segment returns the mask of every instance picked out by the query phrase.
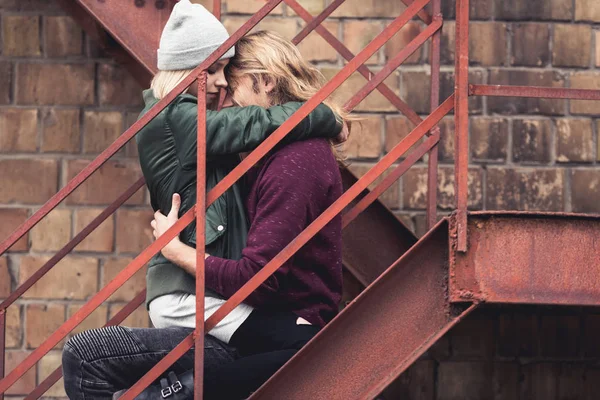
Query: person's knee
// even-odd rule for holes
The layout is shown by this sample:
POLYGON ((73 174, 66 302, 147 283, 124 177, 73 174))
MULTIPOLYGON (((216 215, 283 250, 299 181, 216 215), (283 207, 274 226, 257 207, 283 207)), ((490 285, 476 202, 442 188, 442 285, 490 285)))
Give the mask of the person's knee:
POLYGON ((104 358, 134 354, 142 350, 140 344, 133 336, 128 328, 119 326, 111 326, 82 332, 69 339, 65 344, 65 348, 76 357, 85 362, 92 362, 104 358))

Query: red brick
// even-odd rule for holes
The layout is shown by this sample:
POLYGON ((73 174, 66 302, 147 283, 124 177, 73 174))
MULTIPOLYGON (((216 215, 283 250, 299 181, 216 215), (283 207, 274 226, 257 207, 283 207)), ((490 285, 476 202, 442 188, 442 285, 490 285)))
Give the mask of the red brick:
POLYGON ((94 64, 42 64, 20 63, 17 66, 17 76, 16 103, 21 104, 52 105, 60 104, 65 105, 90 105, 94 103, 94 64), (57 82, 62 83, 57 86, 57 82))
MULTIPOLYGON (((127 189, 137 181, 141 175, 139 164, 137 161, 110 161, 105 164, 67 198, 67 204, 82 204, 93 205, 110 204, 127 189)), ((70 180, 86 166, 90 163, 86 160, 68 160, 66 166, 68 179, 70 180)), ((141 189, 128 200, 126 204, 139 204, 143 203, 143 189, 141 189)))
MULTIPOLYGON (((25 338, 27 348, 32 349, 37 348, 59 328, 65 320, 65 310, 64 305, 58 304, 30 304, 26 306, 26 321, 25 338)), ((53 348, 61 348, 65 341, 61 341, 53 348)))
POLYGON ((455 55, 455 37, 456 27, 454 21, 444 21, 442 29, 440 55, 441 65, 454 65, 455 55))
MULTIPOLYGON (((356 106, 355 111, 377 112, 388 111, 398 111, 387 99, 376 90, 375 90, 362 101, 356 106)), ((362 75, 355 73, 340 86, 334 93, 334 98, 339 102, 344 103, 360 90, 368 81, 362 75)), ((395 71, 390 77, 384 81, 387 86, 398 95, 398 75, 395 71)), ((328 81, 339 72, 339 69, 326 67, 328 68, 322 68, 322 73, 328 81)), ((373 70, 373 73, 377 73, 377 70, 373 70)))
MULTIPOLYGON (((117 301, 126 302, 132 300, 139 292, 145 288, 146 284, 146 268, 142 268, 137 272, 119 289, 109 298, 109 301, 117 301)), ((103 286, 105 286, 134 259, 130 258, 110 258, 104 262, 103 286)))
POLYGON ((39 16, 5 15, 2 17, 3 49, 3 55, 16 57, 31 56, 42 56, 39 30, 40 24, 39 16))
MULTIPOLYGON (((126 157, 130 157, 138 159, 139 155, 136 140, 130 140, 125 147, 125 151, 126 157)), ((125 118, 126 128, 128 129, 137 121, 139 114, 138 112, 127 112, 125 118)))
POLYGON ((153 211, 149 208, 142 210, 121 209, 117 211, 117 225, 116 248, 117 252, 122 253, 139 253, 154 241, 150 224, 153 219, 153 211))
POLYGON ((420 114, 428 114, 430 111, 430 94, 431 80, 429 71, 403 71, 401 74, 401 96, 411 107, 414 111, 420 114))
POLYGON ((520 398, 524 399, 539 400, 552 400, 556 399, 558 375, 559 373, 559 364, 549 363, 538 363, 525 365, 521 367, 520 394, 520 398))
POLYGON ((356 122, 352 123, 352 131, 348 140, 344 146, 345 152, 349 158, 373 158, 377 157, 381 154, 382 142, 382 127, 383 123, 381 118, 377 116, 372 116, 356 122))
POLYGON ((454 144, 455 126, 453 117, 446 117, 441 120, 439 124, 440 132, 440 141, 438 144, 438 157, 439 161, 444 162, 454 162, 454 150, 455 142, 454 144))
POLYGON ((557 145, 557 162, 592 162, 594 159, 594 144, 593 136, 592 121, 587 119, 559 119, 556 121, 558 142, 557 145))
POLYGON ((385 152, 389 152, 405 138, 414 128, 413 124, 405 117, 401 116, 402 117, 395 117, 387 118, 386 121, 385 152))
MULTIPOLYGON (((600 72, 592 71, 582 71, 573 73, 571 77, 571 88, 580 89, 585 89, 600 90, 600 72)), ((570 100, 570 110, 572 114, 596 115, 600 114, 600 105, 598 101, 570 100)))
POLYGON ((470 126, 471 134, 470 146, 471 148, 471 156, 474 161, 506 161, 507 155, 509 122, 505 119, 499 118, 472 118, 470 126))
POLYGON ((7 309, 6 318, 6 348, 20 348, 22 343, 22 338, 23 334, 21 312, 20 306, 16 305, 12 305, 7 309))
POLYGON ((562 20, 571 21, 574 13, 572 0, 530 0, 526 1, 516 0, 505 0, 500 2, 496 3, 495 11, 496 19, 505 20, 562 20))
POLYGON ((587 379, 585 366, 582 364, 574 364, 562 363, 560 367, 560 371, 558 379, 558 391, 557 395, 559 399, 584 399, 585 397, 586 383, 587 379))
POLYGON ((7 159, 5 160, 0 160, 0 174, 3 178, 3 185, 0 186, 0 203, 9 203, 40 204, 45 202, 57 191, 58 171, 57 163, 55 160, 41 159, 7 159))
MULTIPOLYGON (((29 210, 24 208, 0 208, 0 220, 3 222, 0 225, 0 237, 4 239, 8 237, 16 228, 26 221, 29 215, 29 210)), ((29 233, 27 233, 12 246, 8 251, 26 251, 29 249, 28 244, 29 233)))
MULTIPOLYGON (((492 8, 493 0, 470 0, 470 10, 469 12, 470 20, 484 20, 492 18, 492 8)), ((442 14, 445 19, 455 19, 456 13, 455 6, 456 6, 455 2, 451 1, 443 1, 441 5, 442 5, 442 14)))
MULTIPOLYGON (((393 209, 399 209, 399 197, 400 186, 398 181, 395 181, 379 198, 388 208, 393 209)), ((360 178, 374 166, 371 164, 352 164, 348 167, 350 171, 360 178)), ((369 189, 373 190, 372 189, 387 176, 393 167, 392 167, 387 171, 383 173, 374 183, 369 186, 369 189)))
MULTIPOLYGON (((114 248, 114 216, 109 216, 106 220, 99 225, 95 230, 73 250, 77 252, 112 252, 114 248)), ((74 235, 76 235, 84 229, 95 218, 104 210, 102 209, 80 209, 75 211, 74 235)))
POLYGON ((142 89, 139 85, 133 78, 130 73, 120 66, 113 64, 100 64, 98 68, 98 93, 100 105, 129 106, 140 106, 142 103, 142 89))
MULTIPOLYGON (((87 317, 72 331, 72 335, 74 335, 90 329, 99 328, 105 325, 108 320, 108 305, 102 305, 95 310, 87 317)), ((68 305, 68 318, 70 318, 78 311, 82 308, 82 305, 68 305)))
POLYGON ((507 30, 506 24, 495 22, 487 22, 483 23, 470 23, 469 51, 470 63, 473 65, 494 66, 506 64, 507 44, 506 40, 507 30))
MULTIPOLYGON (((274 17, 266 17, 254 28, 249 32, 254 32, 264 30, 277 32, 286 39, 291 40, 298 33, 298 26, 295 20, 290 18, 274 17)), ((227 16, 223 22, 224 25, 229 33, 232 34, 236 32, 248 19, 247 17, 227 16)))
MULTIPOLYGON (((440 103, 445 100, 454 93, 454 72, 443 71, 440 75, 440 103)), ((469 115, 483 114, 483 98, 479 96, 473 96, 468 99, 469 105, 469 115)), ((486 83, 485 74, 481 71, 469 71, 469 82, 472 84, 479 84, 486 83)), ((428 110, 426 114, 430 114, 428 110)), ((453 110, 449 113, 452 114, 453 110)))
POLYGON ((540 336, 541 354, 542 357, 551 358, 574 358, 579 356, 578 352, 580 344, 578 338, 580 330, 580 320, 579 316, 569 315, 552 315, 543 315, 541 319, 541 330, 544 334, 540 336))
POLYGON ((492 398, 492 388, 490 382, 493 371, 490 363, 476 362, 441 362, 438 368, 438 387, 444 388, 438 392, 437 400, 476 399, 492 398))
POLYGON ((432 360, 419 360, 410 367, 396 380, 389 385, 382 394, 387 399, 410 399, 431 400, 435 400, 435 362, 432 360))
POLYGON ((6 257, 2 257, 0 260, 0 298, 8 297, 12 290, 12 280, 8 266, 8 261, 6 257))
POLYGON ((539 339, 541 334, 538 316, 532 313, 520 312, 514 313, 504 313, 500 315, 498 319, 499 323, 497 342, 498 355, 505 358, 526 357, 536 357, 539 353, 539 339))
POLYGON ((550 60, 550 54, 549 45, 550 41, 548 24, 532 23, 524 23, 522 24, 516 24, 513 29, 513 36, 511 62, 512 65, 520 65, 541 67, 547 65, 550 60))
POLYGON ((486 194, 486 208, 490 210, 515 210, 564 211, 564 184, 563 171, 558 169, 545 169, 541 170, 523 169, 507 169, 489 168, 487 173, 486 194))
MULTIPOLYGON (((420 23, 415 21, 411 21, 387 42, 384 49, 387 62, 394 57, 412 41, 416 37, 422 32, 424 26, 420 23)), ((427 47, 425 46, 420 46, 403 64, 414 64, 418 63, 424 59, 422 55, 427 47)))
POLYGON ((77 56, 82 55, 83 45, 83 33, 81 27, 71 18, 67 16, 45 16, 45 44, 46 54, 50 57, 56 57, 77 56))
POLYGON ((35 226, 32 229, 30 234, 31 238, 31 249, 34 251, 55 251, 59 250, 66 245, 71 237, 71 210, 65 209, 54 209, 35 226))
POLYGON ((395 18, 401 14, 406 7, 402 2, 383 0, 347 0, 331 15, 335 17, 374 17, 395 18))
MULTIPOLYGON (((62 360, 62 351, 51 351, 39 361, 39 377, 38 381, 40 382, 48 376, 57 368, 61 366, 62 360)), ((45 394, 45 396, 52 397, 65 398, 67 397, 64 388, 64 382, 61 377, 45 394)))
POLYGON ((13 72, 12 71, 13 68, 11 62, 0 61, 0 105, 9 104, 11 95, 12 79, 13 72))
MULTIPOLYGON (((260 0, 226 0, 222 2, 225 7, 228 13, 254 14, 261 8, 265 5, 264 1, 260 0)), ((282 14, 282 9, 281 4, 270 13, 271 15, 278 14, 282 14)))
MULTIPOLYGON (((6 395, 28 395, 36 386, 36 369, 32 368, 25 373, 20 379, 5 392, 6 395)), ((5 358, 5 371, 12 371, 28 357, 32 353, 28 351, 18 350, 8 351, 7 350, 5 358)))
POLYGON ((585 25, 557 24, 554 28, 554 36, 552 56, 552 61, 554 66, 571 67, 587 67, 590 65, 591 55, 590 48, 591 50, 592 31, 591 26, 585 25))
POLYGON ((600 335, 600 314, 590 314, 585 315, 584 319, 583 336, 582 341, 583 356, 587 358, 596 358, 600 357, 600 343, 597 339, 600 335))
POLYGON ((2 134, 0 137, 0 152, 35 152, 37 148, 38 126, 37 109, 0 109, 0 131, 2 134))
MULTIPOLYGON (((493 113, 510 114, 564 114, 565 110, 565 101, 560 99, 546 99, 524 98, 502 97, 491 97, 487 99, 489 111, 493 113)), ((505 70, 500 70, 496 69, 491 71, 489 78, 489 83, 495 85, 508 85, 539 86, 559 88, 565 86, 564 78, 557 71, 505 70)))
MULTIPOLYGON (((151 327, 151 324, 148 312, 145 305, 142 304, 128 317, 121 323, 122 326, 133 327, 139 327, 143 328, 147 327, 151 327)), ((113 304, 110 308, 110 313, 109 318, 113 318, 126 304, 113 304)))
MULTIPOLYGON (((413 209, 425 209, 426 205, 427 191, 427 169, 413 167, 403 176, 403 202, 404 208, 413 209)), ((455 200, 454 173, 452 167, 440 167, 438 170, 438 208, 445 209, 454 209, 455 200)), ((468 197, 468 207, 471 209, 482 209, 482 174, 480 169, 473 168, 469 170, 468 179, 469 192, 468 197)))
POLYGON ((76 153, 80 151, 81 142, 80 123, 80 111, 77 109, 50 109, 43 111, 42 119, 43 129, 43 135, 41 148, 42 152, 55 152, 76 153))
MULTIPOLYGON (((344 22, 343 27, 343 43, 356 55, 366 47, 377 35, 381 33, 383 29, 382 25, 379 21, 361 20, 349 20, 344 22)), ((367 60, 366 64, 377 64, 379 61, 379 52, 376 52, 372 57, 367 60)))
MULTIPOLYGON (((33 299, 72 299, 83 300, 97 292, 98 262, 95 258, 85 257, 77 257, 67 256, 56 265, 24 294, 22 298, 33 299)), ((25 256, 21 258, 19 282, 21 284, 48 261, 51 257, 43 257, 25 256)))
POLYGON ((553 144, 552 131, 552 126, 551 121, 546 119, 542 120, 536 119, 526 119, 524 120, 517 120, 513 121, 513 160, 517 162, 535 162, 548 163, 551 161, 553 144))
POLYGON ((123 115, 119 112, 86 111, 84 114, 84 138, 83 153, 99 153, 103 151, 123 133, 123 115))
MULTIPOLYGON (((297 46, 305 59, 309 61, 326 61, 335 62, 338 57, 337 51, 316 32, 313 31, 297 46)), ((339 27, 339 23, 336 21, 326 21, 321 25, 336 37, 339 27)))
POLYGON ((600 203, 598 200, 600 197, 600 170, 596 169, 590 170, 575 170, 571 171, 571 193, 572 209, 574 212, 593 213, 600 213, 600 203))
POLYGON ((490 360, 493 359, 495 352, 495 320, 481 313, 478 315, 472 315, 457 325, 450 333, 450 340, 453 356, 458 358, 465 357, 474 357, 478 359, 490 360))
POLYGON ((598 3, 594 0, 575 0, 575 21, 581 21, 600 22, 600 8, 598 7, 598 3))
POLYGON ((51 11, 62 11, 62 10, 58 2, 43 0, 0 0, 0 10, 13 11, 33 11, 39 13, 51 11))
POLYGON ((519 367, 518 363, 498 363, 494 363, 494 372, 492 386, 493 384, 493 400, 513 400, 518 398, 519 367))

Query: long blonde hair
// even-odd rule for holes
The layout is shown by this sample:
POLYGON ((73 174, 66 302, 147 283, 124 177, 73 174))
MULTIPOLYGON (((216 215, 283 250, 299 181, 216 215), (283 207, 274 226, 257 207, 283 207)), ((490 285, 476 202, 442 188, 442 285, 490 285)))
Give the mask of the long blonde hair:
MULTIPOLYGON (((156 73, 151 82, 151 87, 154 97, 159 100, 165 97, 170 92, 180 83, 194 71, 194 69, 188 69, 184 70, 161 70, 156 73)), ((183 92, 183 93, 187 93, 187 89, 183 92)))
MULTIPOLYGON (((274 90, 269 94, 273 105, 293 101, 307 101, 319 91, 327 81, 321 72, 304 59, 295 45, 278 34, 270 31, 260 31, 248 35, 239 40, 236 46, 236 53, 227 67, 227 71, 229 87, 233 91, 241 78, 246 75, 250 76, 257 91, 259 82, 271 80, 274 85, 274 90)), ((323 102, 345 121, 349 121, 352 117, 340 105, 335 99, 328 99, 323 102)), ((342 161, 344 157, 338 145, 332 143, 332 149, 338 161, 342 161)))

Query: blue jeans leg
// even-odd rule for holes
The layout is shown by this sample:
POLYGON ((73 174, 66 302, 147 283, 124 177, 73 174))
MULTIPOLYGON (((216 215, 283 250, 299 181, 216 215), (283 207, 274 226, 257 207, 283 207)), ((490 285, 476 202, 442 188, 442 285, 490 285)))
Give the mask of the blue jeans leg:
MULTIPOLYGON (((193 331, 187 328, 167 328, 163 329, 147 328, 130 328, 117 326, 96 329, 80 333, 67 341, 63 351, 63 369, 65 390, 71 400, 111 399, 114 392, 130 387, 193 331)), ((209 369, 235 361, 235 349, 208 335, 205 338, 205 368, 209 369)), ((179 374, 192 368, 194 352, 192 348, 168 370, 179 374)))

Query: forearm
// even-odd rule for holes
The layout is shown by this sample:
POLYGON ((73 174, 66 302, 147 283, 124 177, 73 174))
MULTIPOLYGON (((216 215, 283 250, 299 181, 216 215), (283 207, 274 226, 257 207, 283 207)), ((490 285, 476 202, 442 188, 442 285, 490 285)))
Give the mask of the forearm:
POLYGON ((162 250, 163 255, 169 260, 184 270, 188 273, 192 275, 196 274, 197 257, 196 253, 196 249, 181 242, 179 241, 170 244, 162 250))

